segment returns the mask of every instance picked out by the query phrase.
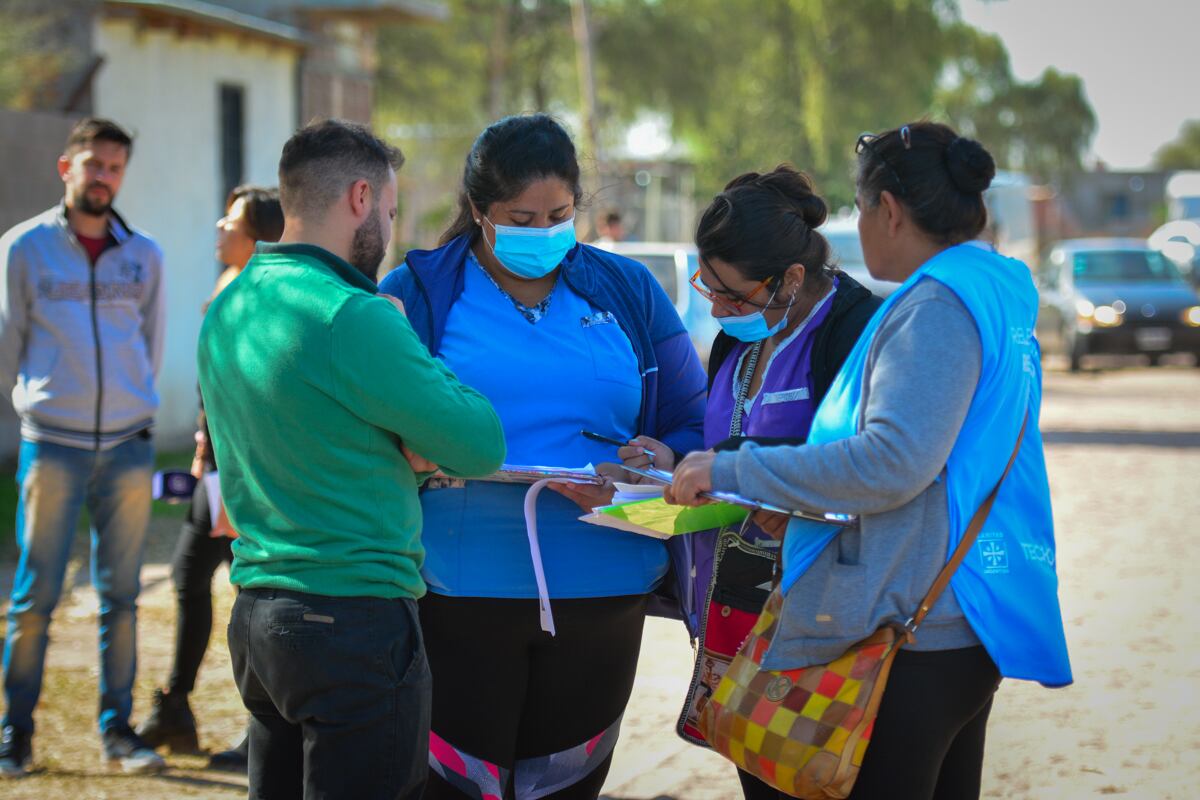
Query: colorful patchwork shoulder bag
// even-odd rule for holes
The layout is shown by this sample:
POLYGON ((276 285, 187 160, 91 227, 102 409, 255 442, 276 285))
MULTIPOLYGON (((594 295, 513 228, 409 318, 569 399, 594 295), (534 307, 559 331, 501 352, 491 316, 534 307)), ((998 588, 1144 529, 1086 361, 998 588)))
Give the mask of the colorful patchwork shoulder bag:
POLYGON ((773 589, 756 624, 700 713, 699 729, 711 747, 745 771, 787 795, 808 800, 842 799, 849 796, 864 758, 892 664, 901 644, 914 642, 914 634, 973 545, 1016 458, 1029 417, 1025 419, 1011 458, 1000 480, 976 512, 956 549, 908 622, 886 624, 831 663, 784 671, 764 670, 760 664, 776 633, 784 597, 778 585, 773 589))

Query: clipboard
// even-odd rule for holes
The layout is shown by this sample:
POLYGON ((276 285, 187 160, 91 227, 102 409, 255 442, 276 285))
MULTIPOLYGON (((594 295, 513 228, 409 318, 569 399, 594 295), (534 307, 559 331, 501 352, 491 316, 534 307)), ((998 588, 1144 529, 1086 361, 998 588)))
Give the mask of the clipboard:
MULTIPOLYGON (((729 503, 753 510, 759 510, 782 514, 796 518, 844 527, 852 526, 857 523, 857 515, 830 512, 813 512, 797 510, 791 510, 729 492, 701 492, 701 496, 714 501, 729 503)), ((663 485, 671 485, 673 481, 673 474, 664 470, 653 468, 644 469, 623 465, 622 468, 629 472, 646 478, 663 485)))
POLYGON ((597 474, 591 464, 578 468, 526 465, 502 464, 500 470, 482 478, 473 479, 490 482, 521 484, 532 484, 545 479, 574 483, 600 485, 605 482, 605 478, 597 474))

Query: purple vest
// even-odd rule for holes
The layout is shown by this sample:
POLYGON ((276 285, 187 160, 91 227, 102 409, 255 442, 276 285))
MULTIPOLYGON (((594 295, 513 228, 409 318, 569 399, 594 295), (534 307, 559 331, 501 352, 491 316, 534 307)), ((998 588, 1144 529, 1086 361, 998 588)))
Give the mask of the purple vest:
MULTIPOLYGON (((815 334, 831 312, 834 287, 808 318, 772 355, 757 395, 747 400, 742 418, 742 435, 806 439, 816 410, 811 373, 811 357, 815 334)), ((752 344, 739 343, 730 352, 716 374, 708 399, 704 424, 704 447, 709 448, 729 437, 737 387, 735 379, 752 344)), ((713 576, 716 530, 693 534, 692 590, 698 606, 706 595, 713 576)), ((755 525, 749 524, 742 536, 752 544, 771 538, 755 525)))
MULTIPOLYGON (((815 412, 811 374, 811 355, 815 334, 832 310, 831 294, 818 306, 807 320, 771 355, 758 394, 746 400, 742 421, 742 436, 806 438, 815 412)), ((736 379, 752 345, 741 342, 733 348, 716 374, 708 400, 704 424, 704 447, 709 448, 729 437, 738 383, 736 379)))

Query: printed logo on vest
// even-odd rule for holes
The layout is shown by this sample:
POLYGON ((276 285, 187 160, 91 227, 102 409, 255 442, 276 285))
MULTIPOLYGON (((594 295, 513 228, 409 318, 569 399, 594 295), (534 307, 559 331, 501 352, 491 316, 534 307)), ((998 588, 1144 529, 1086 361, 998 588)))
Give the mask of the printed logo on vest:
POLYGON ((979 553, 984 574, 1009 574, 1009 567, 1008 552, 1003 533, 983 531, 979 534, 976 544, 979 553))
POLYGON ((1048 546, 1028 543, 1021 543, 1022 550, 1027 561, 1044 564, 1052 568, 1055 566, 1055 552, 1053 548, 1048 546))

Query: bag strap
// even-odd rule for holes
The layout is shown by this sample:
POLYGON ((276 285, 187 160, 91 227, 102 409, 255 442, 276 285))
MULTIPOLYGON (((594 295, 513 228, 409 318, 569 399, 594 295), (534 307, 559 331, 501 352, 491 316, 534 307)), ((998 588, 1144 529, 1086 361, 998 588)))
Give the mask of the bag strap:
POLYGON ((947 587, 952 577, 970 550, 990 513, 1001 486, 1012 468, 1021 447, 1029 418, 1029 412, 1027 411, 1012 453, 1003 473, 994 488, 975 513, 958 546, 939 574, 917 610, 903 626, 911 638, 925 617, 947 587))

